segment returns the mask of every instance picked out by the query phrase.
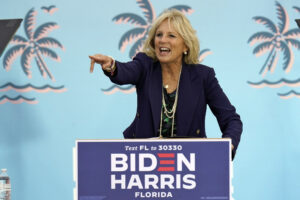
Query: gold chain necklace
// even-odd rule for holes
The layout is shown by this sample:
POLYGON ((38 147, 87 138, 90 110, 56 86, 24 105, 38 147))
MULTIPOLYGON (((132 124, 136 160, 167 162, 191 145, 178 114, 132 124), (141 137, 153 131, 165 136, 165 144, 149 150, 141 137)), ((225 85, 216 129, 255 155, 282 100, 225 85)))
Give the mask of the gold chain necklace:
POLYGON ((160 133, 159 137, 162 138, 162 119, 163 113, 170 119, 172 119, 172 126, 171 133, 171 137, 174 137, 174 125, 175 115, 177 107, 178 99, 179 90, 180 76, 181 78, 182 65, 181 67, 177 84, 177 87, 175 97, 174 103, 172 109, 169 111, 167 108, 165 101, 163 87, 162 88, 162 104, 163 106, 161 110, 160 128, 160 133))

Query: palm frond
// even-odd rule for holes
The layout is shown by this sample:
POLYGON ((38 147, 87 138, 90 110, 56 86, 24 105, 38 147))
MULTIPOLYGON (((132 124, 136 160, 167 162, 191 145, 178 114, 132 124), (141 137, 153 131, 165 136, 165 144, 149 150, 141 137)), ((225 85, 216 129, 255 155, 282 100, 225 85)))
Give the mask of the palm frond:
POLYGON ((142 50, 144 39, 145 41, 145 37, 143 37, 137 40, 137 41, 132 47, 129 53, 129 57, 132 58, 139 52, 142 50))
POLYGON ((278 27, 269 19, 265 17, 261 16, 255 16, 257 17, 253 17, 253 18, 257 23, 265 25, 266 27, 274 33, 278 33, 278 27))
POLYGON ((143 13, 146 18, 148 23, 151 24, 152 24, 153 20, 156 18, 154 9, 150 1, 148 0, 137 0, 137 4, 138 3, 140 8, 142 8, 143 13))
POLYGON ((21 57, 21 65, 24 72, 27 76, 29 78, 33 77, 31 75, 30 67, 31 69, 31 61, 34 56, 33 52, 33 48, 31 47, 27 47, 24 51, 21 57))
POLYGON ((133 25, 139 26, 143 26, 147 25, 147 22, 141 17, 140 16, 133 13, 122 13, 124 14, 120 14, 116 16, 111 20, 116 22, 115 23, 119 24, 124 23, 129 23, 133 25))
POLYGON ((53 38, 49 37, 45 37, 43 38, 42 38, 36 41, 40 47, 44 47, 51 48, 51 47, 56 48, 58 47, 64 50, 64 48, 62 44, 57 40, 53 38))
POLYGON ((298 12, 300 13, 300 7, 294 6, 293 8, 298 12))
POLYGON ((123 35, 120 40, 119 43, 119 49, 122 51, 124 51, 127 45, 137 40, 142 37, 145 33, 145 29, 143 28, 134 28, 136 29, 132 29, 128 31, 124 34, 123 35))
POLYGON ((48 35, 50 31, 54 30, 55 29, 59 28, 59 26, 54 22, 50 22, 43 24, 39 26, 36 30, 34 34, 34 39, 38 40, 48 35))
POLYGON ((294 60, 294 58, 292 52, 291 45, 286 44, 284 41, 280 41, 280 48, 283 52, 284 56, 283 58, 284 62, 283 65, 283 69, 287 72, 289 72, 292 67, 294 60))
POLYGON ((203 61, 205 58, 207 56, 213 53, 209 50, 211 49, 204 49, 200 51, 198 60, 199 60, 200 63, 203 62, 203 61))
POLYGON ((276 1, 277 17, 279 20, 278 26, 279 28, 280 33, 284 33, 288 30, 289 26, 289 19, 287 11, 282 7, 280 3, 276 1))
POLYGON ((201 56, 203 54, 208 52, 209 51, 211 50, 209 49, 204 49, 200 51, 199 56, 201 56))
POLYGON ((4 56, 3 60, 3 64, 4 70, 5 68, 8 72, 11 68, 11 65, 16 58, 23 53, 24 49, 25 49, 25 45, 16 45, 12 47, 6 52, 6 54, 4 56))
POLYGON ((29 10, 25 17, 24 22, 24 27, 26 35, 28 39, 32 39, 33 37, 33 30, 35 26, 35 19, 36 21, 35 16, 37 15, 37 11, 33 10, 35 9, 33 8, 29 10))
POLYGON ((258 32, 254 34, 248 39, 248 43, 250 43, 250 47, 251 46, 258 42, 265 41, 263 42, 267 41, 271 41, 274 37, 274 34, 273 34, 269 32, 258 32))
POLYGON ((285 41, 289 44, 290 44, 299 50, 300 50, 300 42, 298 40, 292 39, 285 39, 285 41))
POLYGON ((25 38, 21 36, 17 35, 16 35, 11 39, 10 43, 12 44, 16 44, 20 45, 24 44, 22 45, 28 44, 28 40, 25 38))
POLYGON ((171 9, 169 10, 174 9, 179 10, 181 12, 185 14, 189 14, 193 13, 194 9, 193 11, 192 8, 188 6, 184 5, 177 5, 173 6, 167 9, 171 9))
POLYGON ((284 32, 284 37, 288 39, 291 39, 300 38, 300 29, 298 28, 294 28, 296 29, 292 29, 285 33, 284 32))
POLYGON ((254 48, 253 53, 254 54, 257 56, 260 56, 268 51, 270 51, 274 45, 273 44, 271 41, 267 41, 269 42, 265 42, 261 44, 254 48))
POLYGON ((51 58, 56 61, 60 62, 60 58, 55 52, 48 48, 42 47, 41 47, 37 50, 44 56, 46 56, 51 58))

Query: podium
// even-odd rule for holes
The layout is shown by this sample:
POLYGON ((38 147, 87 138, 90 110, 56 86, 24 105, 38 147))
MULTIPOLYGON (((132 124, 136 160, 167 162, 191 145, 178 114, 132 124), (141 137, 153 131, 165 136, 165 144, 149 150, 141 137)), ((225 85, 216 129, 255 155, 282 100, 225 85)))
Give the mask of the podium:
POLYGON ((231 180, 232 176, 231 151, 231 143, 230 139, 186 139, 179 138, 175 139, 134 139, 112 140, 76 140, 76 146, 73 150, 74 156, 74 180, 76 184, 74 191, 74 200, 133 200, 148 199, 197 200, 195 199, 212 200, 230 200, 232 192, 231 180))

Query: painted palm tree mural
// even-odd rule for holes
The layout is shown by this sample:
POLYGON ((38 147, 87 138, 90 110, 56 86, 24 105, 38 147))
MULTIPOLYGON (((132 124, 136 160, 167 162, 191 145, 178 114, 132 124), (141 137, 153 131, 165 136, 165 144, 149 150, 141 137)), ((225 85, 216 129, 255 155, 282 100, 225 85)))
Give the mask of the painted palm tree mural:
MULTIPOLYGON (((266 17, 261 16, 257 16, 253 17, 256 23, 264 25, 267 29, 267 31, 261 31, 254 34, 247 40, 251 47, 255 44, 260 43, 254 48, 253 52, 256 56, 260 56, 266 53, 268 53, 267 57, 259 72, 263 78, 269 71, 272 75, 279 64, 279 59, 282 55, 282 69, 286 74, 291 72, 294 62, 293 46, 296 50, 300 50, 300 41, 296 39, 300 37, 300 29, 297 28, 289 29, 290 25, 290 22, 287 10, 278 2, 276 0, 275 4, 276 8, 276 12, 278 20, 278 24, 276 24, 266 17)), ((251 86, 255 88, 261 88, 266 87, 277 88, 285 86, 292 87, 296 87, 300 85, 300 80, 289 80, 282 78, 281 80, 275 81, 262 80, 262 81, 256 83, 248 81, 251 86)), ((287 96, 291 97, 291 92, 286 93, 278 93, 279 97, 286 98, 287 96)))
POLYGON ((50 57, 56 61, 60 61, 60 57, 52 50, 50 48, 54 47, 58 47, 64 49, 61 43, 57 40, 51 37, 47 37, 50 32, 59 27, 55 22, 48 22, 41 25, 34 30, 36 19, 37 12, 33 8, 28 11, 25 17, 24 22, 24 26, 26 38, 19 35, 15 35, 12 40, 11 43, 15 44, 15 46, 11 47, 6 53, 3 60, 3 66, 7 71, 10 70, 12 62, 16 59, 18 55, 21 55, 21 66, 23 71, 27 76, 28 78, 32 78, 31 67, 31 63, 32 59, 34 59, 39 70, 41 75, 45 78, 48 77, 55 82, 55 79, 44 60, 43 56, 50 57))
MULTIPOLYGON (((48 36, 50 32, 60 27, 54 22, 50 22, 44 23, 35 29, 36 20, 37 12, 32 7, 27 13, 23 21, 25 33, 25 37, 19 35, 15 35, 11 40, 10 44, 15 44, 7 50, 3 58, 3 66, 6 71, 10 70, 14 61, 20 56, 20 60, 21 68, 25 75, 30 79, 33 77, 32 70, 32 61, 34 60, 40 74, 45 79, 50 78, 54 83, 55 79, 45 61, 44 58, 48 57, 56 61, 60 61, 60 58, 55 51, 52 50, 52 48, 60 48, 64 50, 63 46, 57 39, 48 36)), ((40 86, 36 86, 28 84, 20 86, 10 82, 0 86, 0 92, 4 92, 6 91, 13 90, 16 92, 24 92, 33 91, 45 93, 46 92, 64 92, 65 90, 64 86, 55 87, 48 85, 40 86)), ((19 95, 15 98, 5 95, 0 98, 0 104, 3 104, 7 102, 15 103, 16 104, 24 102, 32 104, 36 104, 37 102, 35 98, 27 98, 21 95, 19 95)))
MULTIPOLYGON (((116 16, 112 19, 115 23, 120 24, 124 23, 125 24, 130 24, 134 26, 134 28, 130 30, 123 34, 119 42, 118 48, 121 52, 125 51, 126 47, 133 43, 130 49, 129 53, 129 57, 132 58, 140 51, 142 50, 143 42, 147 39, 149 29, 150 29, 153 22, 156 18, 156 14, 154 8, 149 0, 137 0, 137 3, 142 10, 144 16, 140 16, 134 13, 123 13, 116 16)), ((131 93, 135 91, 134 86, 125 86, 125 87, 114 85, 107 89, 102 89, 103 92, 108 95, 112 94, 118 91, 125 93, 131 93)), ((168 8, 169 9, 176 9, 182 12, 190 15, 193 11, 190 6, 184 5, 176 5, 168 8)), ((200 52, 199 59, 202 62, 205 57, 211 53, 210 49, 205 49, 200 52)))

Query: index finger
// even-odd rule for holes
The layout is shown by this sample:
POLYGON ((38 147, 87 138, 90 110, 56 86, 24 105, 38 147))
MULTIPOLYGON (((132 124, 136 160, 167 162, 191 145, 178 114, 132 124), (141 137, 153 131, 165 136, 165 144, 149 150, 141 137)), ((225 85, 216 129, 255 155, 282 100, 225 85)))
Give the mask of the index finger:
POLYGON ((90 72, 91 73, 93 73, 95 61, 94 59, 91 59, 90 72))

